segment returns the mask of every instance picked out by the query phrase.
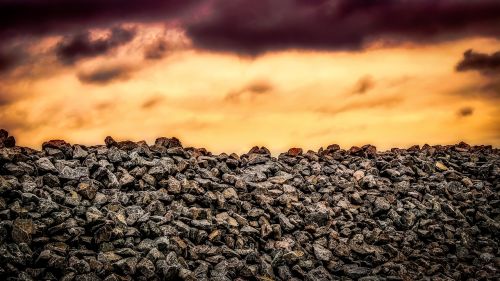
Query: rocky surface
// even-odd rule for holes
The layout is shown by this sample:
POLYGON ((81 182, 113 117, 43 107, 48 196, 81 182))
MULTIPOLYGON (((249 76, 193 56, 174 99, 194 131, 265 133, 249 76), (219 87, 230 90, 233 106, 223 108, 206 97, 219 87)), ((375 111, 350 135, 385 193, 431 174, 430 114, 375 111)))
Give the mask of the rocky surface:
POLYGON ((345 151, 335 144, 315 152, 294 148, 276 158, 265 148, 253 148, 245 155, 213 155, 204 149, 183 148, 177 139, 160 138, 150 147, 144 142, 118 142, 108 137, 103 145, 87 147, 56 140, 44 143, 42 151, 15 146, 15 141, 2 130, 0 149, 0 276, 7 280, 363 280, 498 280, 500 272, 499 237, 500 218, 499 189, 499 151, 489 146, 472 147, 463 143, 453 146, 428 146, 379 152, 373 146, 355 147, 345 151))

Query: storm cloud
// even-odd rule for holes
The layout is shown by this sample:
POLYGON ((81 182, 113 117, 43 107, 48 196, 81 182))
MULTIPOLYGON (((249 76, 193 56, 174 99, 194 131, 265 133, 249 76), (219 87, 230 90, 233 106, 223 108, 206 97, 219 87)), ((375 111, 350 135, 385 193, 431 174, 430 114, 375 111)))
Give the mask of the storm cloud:
POLYGON ((58 34, 70 31, 79 31, 94 27, 106 27, 125 22, 150 22, 156 20, 165 20, 181 14, 181 12, 199 2, 195 0, 130 0, 126 1, 118 0, 53 0, 49 1, 29 0, 0 0, 0 37, 6 38, 24 35, 58 34))
MULTIPOLYGON (((50 34, 65 34, 79 32, 96 27, 106 28, 126 23, 175 22, 187 35, 197 48, 251 55, 255 55, 275 50, 292 49, 327 50, 358 50, 373 40, 386 39, 392 42, 411 42, 422 43, 476 36, 500 37, 500 1, 494 0, 366 0, 284 0, 280 1, 268 0, 182 0, 132 0, 128 1, 114 0, 57 0, 49 1, 27 0, 0 0, 0 38, 5 40, 23 36, 50 34)), ((151 52, 149 58, 160 58, 163 54, 151 52)))
POLYGON ((26 55, 23 50, 19 49, 15 50, 11 49, 5 50, 0 49, 0 74, 4 74, 14 69, 22 63, 26 55))
POLYGON ((251 55, 256 55, 269 51, 287 49, 336 50, 340 49, 351 50, 361 49, 364 44, 374 39, 386 38, 395 41, 407 41, 421 43, 480 35, 500 37, 500 0, 479 0, 475 1, 455 0, 377 0, 369 1, 355 0, 317 1, 295 0, 276 1, 270 0, 235 0, 231 1, 215 0, 209 14, 187 24, 187 32, 197 48, 241 53, 251 55))
POLYGON ((89 32, 81 33, 71 37, 68 37, 64 40, 60 42, 56 48, 56 54, 59 60, 65 64, 72 64, 76 61, 81 59, 94 57, 103 55, 114 49, 131 41, 135 36, 135 31, 132 29, 126 29, 118 27, 114 27, 110 32, 106 38, 92 39, 89 32))

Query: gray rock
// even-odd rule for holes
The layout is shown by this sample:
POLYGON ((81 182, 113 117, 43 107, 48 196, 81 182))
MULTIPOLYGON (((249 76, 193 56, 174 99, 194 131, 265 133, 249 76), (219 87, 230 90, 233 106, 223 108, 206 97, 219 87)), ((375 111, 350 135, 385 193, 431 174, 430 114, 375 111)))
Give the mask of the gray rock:
POLYGON ((329 261, 332 259, 332 255, 333 256, 331 251, 318 244, 314 244, 313 246, 314 252, 315 257, 319 260, 324 261, 329 261))
POLYGON ((42 157, 35 162, 38 169, 44 172, 56 173, 58 172, 56 168, 52 162, 46 157, 42 157))
POLYGON ((84 167, 78 167, 74 168, 74 169, 67 166, 65 166, 60 172, 60 178, 64 179, 73 180, 78 180, 83 178, 87 178, 89 177, 89 173, 88 168, 84 167))

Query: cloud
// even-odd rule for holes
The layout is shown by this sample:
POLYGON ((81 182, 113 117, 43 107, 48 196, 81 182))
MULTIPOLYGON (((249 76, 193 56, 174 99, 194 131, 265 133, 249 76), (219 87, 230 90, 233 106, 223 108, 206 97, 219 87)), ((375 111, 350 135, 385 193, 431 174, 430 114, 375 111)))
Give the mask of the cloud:
POLYGON ((135 30, 131 29, 127 29, 116 27, 111 29, 110 33, 104 38, 92 39, 89 32, 81 33, 74 36, 63 39, 56 47, 56 54, 59 60, 65 64, 72 64, 78 60, 103 55, 114 49, 131 41, 135 36, 135 30))
POLYGON ((368 109, 384 107, 393 107, 398 104, 399 104, 405 100, 401 97, 395 96, 389 96, 391 97, 386 97, 373 100, 360 100, 352 101, 340 106, 335 107, 327 106, 329 107, 323 106, 314 110, 319 113, 325 114, 334 115, 345 112, 363 109, 368 109))
POLYGON ((144 58, 146 59, 153 60, 157 60, 162 58, 168 53, 169 49, 168 45, 166 41, 162 39, 158 39, 158 40, 145 48, 144 53, 144 58))
POLYGON ((229 92, 226 96, 225 99, 229 101, 237 101, 244 95, 249 95, 252 99, 252 97, 266 94, 274 89, 273 85, 268 81, 266 80, 256 80, 241 88, 241 89, 229 92))
POLYGON ((492 54, 488 54, 476 52, 469 48, 464 54, 463 60, 459 62, 456 67, 456 70, 460 72, 467 71, 477 71, 481 73, 486 75, 495 74, 500 74, 500 51, 496 52, 492 54))
POLYGON ((49 1, 31 0, 0 0, 0 38, 7 39, 25 35, 60 34, 95 27, 105 27, 127 22, 147 22, 170 19, 181 16, 182 12, 200 2, 196 0, 124 0, 53 0, 49 1))
POLYGON ((110 83, 114 81, 121 80, 126 80, 130 79, 130 75, 134 70, 132 67, 124 65, 116 65, 112 66, 106 66, 95 69, 91 71, 85 72, 81 72, 77 75, 80 82, 87 84, 100 84, 102 85, 110 83))
POLYGON ((162 102, 164 98, 161 96, 154 96, 143 102, 143 103, 141 106, 142 109, 150 109, 156 106, 162 102))
POLYGON ((479 85, 465 89, 459 92, 461 95, 480 95, 481 97, 497 99, 500 98, 500 51, 490 54, 476 52, 470 49, 464 53, 463 58, 456 66, 456 71, 458 72, 475 71, 480 73, 484 77, 483 81, 478 82, 479 85))
POLYGON ((15 99, 11 93, 4 89, 0 88, 0 107, 10 105, 15 99))
MULTIPOLYGON (((126 0, 54 0, 50 1, 28 0, 0 0, 0 40, 10 40, 23 36, 34 36, 52 34, 67 34, 97 27, 103 28, 129 23, 171 22, 186 30, 186 33, 198 48, 255 55, 274 50, 293 49, 334 50, 358 50, 371 41, 381 39, 394 42, 407 41, 421 43, 475 36, 487 36, 500 37, 500 0, 370 0, 318 0, 314 1, 300 0, 230 0, 126 0)), ((161 58, 162 43, 158 44, 160 53, 154 53, 154 47, 146 58, 161 58)), ((86 35, 82 33, 80 38, 85 44, 86 35)), ((88 53, 99 52, 91 48, 88 53)))
POLYGON ((25 59, 26 55, 26 54, 23 49, 16 48, 18 49, 0 49, 0 74, 4 74, 9 72, 13 70, 23 63, 25 59))
POLYGON ((370 75, 366 75, 366 76, 361 77, 356 84, 353 91, 354 94, 364 94, 374 88, 375 84, 374 80, 373 79, 370 75))
POLYGON ((460 117, 467 117, 473 115, 474 111, 474 108, 470 107, 466 106, 468 107, 463 107, 458 110, 457 115, 460 117))
POLYGON ((358 50, 372 40, 381 38, 394 41, 427 42, 483 35, 488 36, 500 37, 500 0, 479 0, 475 1, 455 0, 376 0, 372 1, 354 0, 320 0, 316 1, 298 0, 256 0, 252 1, 240 0, 214 0, 209 12, 186 24, 187 33, 197 48, 233 52, 251 55, 257 55, 269 51, 287 49, 342 50, 358 50))

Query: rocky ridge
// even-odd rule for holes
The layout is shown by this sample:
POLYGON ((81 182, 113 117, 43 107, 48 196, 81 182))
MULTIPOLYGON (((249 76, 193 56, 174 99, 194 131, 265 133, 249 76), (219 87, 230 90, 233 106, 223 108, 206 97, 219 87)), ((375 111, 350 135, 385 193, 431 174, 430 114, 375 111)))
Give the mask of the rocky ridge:
POLYGON ((338 280, 496 280, 500 277, 500 251, 499 150, 488 146, 470 146, 464 143, 450 146, 418 146, 381 152, 369 145, 343 150, 336 144, 315 152, 294 148, 274 158, 265 147, 254 147, 247 154, 214 155, 204 149, 184 148, 176 138, 158 138, 153 146, 145 142, 117 141, 108 136, 104 144, 88 147, 55 140, 44 143, 41 151, 15 146, 15 139, 2 130, 0 134, 0 276, 8 280, 338 280))

